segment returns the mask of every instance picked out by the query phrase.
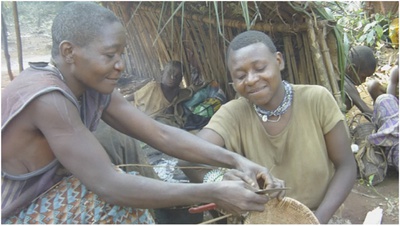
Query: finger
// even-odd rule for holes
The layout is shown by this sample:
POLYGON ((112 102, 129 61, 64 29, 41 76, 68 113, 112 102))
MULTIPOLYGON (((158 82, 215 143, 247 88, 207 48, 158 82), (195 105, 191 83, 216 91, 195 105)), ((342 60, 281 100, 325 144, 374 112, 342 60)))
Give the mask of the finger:
MULTIPOLYGON (((286 190, 281 190, 283 191, 279 192, 278 199, 280 201, 284 198, 286 194, 286 190)), ((285 187, 285 181, 281 180, 278 181, 280 182, 282 187, 285 187)))
POLYGON ((252 187, 257 188, 256 185, 256 184, 253 179, 244 173, 240 171, 236 170, 229 170, 229 176, 233 178, 238 178, 243 181, 247 184, 248 184, 252 187))
POLYGON ((237 176, 234 172, 234 170, 227 170, 224 175, 223 179, 226 180, 241 180, 241 178, 237 176))
POLYGON ((268 188, 272 188, 272 185, 270 185, 274 182, 273 181, 270 176, 271 175, 268 175, 264 173, 259 173, 257 176, 257 182, 259 186, 261 189, 268 188))

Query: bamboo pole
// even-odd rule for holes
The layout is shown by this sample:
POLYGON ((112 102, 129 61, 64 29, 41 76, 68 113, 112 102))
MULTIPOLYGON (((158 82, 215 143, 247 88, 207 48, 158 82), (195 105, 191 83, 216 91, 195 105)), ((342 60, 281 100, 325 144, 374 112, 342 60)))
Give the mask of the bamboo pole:
POLYGON ((285 35, 283 38, 285 55, 286 55, 286 60, 285 64, 288 70, 289 75, 288 76, 288 82, 291 83, 296 83, 295 80, 292 65, 292 54, 291 49, 294 47, 291 45, 291 41, 289 36, 285 35))
POLYGON ((332 89, 327 78, 327 74, 324 62, 322 58, 322 54, 321 53, 319 44, 318 44, 313 24, 311 19, 308 19, 307 22, 308 27, 307 34, 310 41, 311 52, 313 57, 313 65, 315 66, 317 74, 320 79, 321 85, 325 86, 332 94, 332 89))
POLYGON ((299 61, 299 66, 298 64, 299 72, 299 77, 301 77, 305 78, 305 84, 310 84, 310 80, 306 72, 305 74, 306 66, 306 60, 304 44, 302 40, 301 35, 296 34, 296 41, 299 49, 298 51, 299 57, 298 55, 299 61))
POLYGON ((329 52, 329 49, 325 40, 326 40, 326 29, 325 27, 323 28, 318 30, 319 36, 318 34, 319 39, 319 43, 322 49, 323 57, 327 69, 328 77, 329 81, 332 88, 332 92, 339 106, 342 106, 343 104, 340 91, 338 85, 338 81, 337 81, 335 76, 331 59, 329 52))
POLYGON ((304 48, 306 65, 306 74, 310 81, 310 84, 319 84, 316 74, 314 71, 312 56, 311 51, 311 46, 310 48, 308 37, 306 33, 302 33, 302 39, 304 44, 304 48))
POLYGON ((337 44, 335 36, 333 32, 328 32, 327 37, 326 35, 326 40, 330 54, 332 63, 333 65, 334 72, 337 80, 340 80, 340 74, 338 66, 338 51, 337 44))

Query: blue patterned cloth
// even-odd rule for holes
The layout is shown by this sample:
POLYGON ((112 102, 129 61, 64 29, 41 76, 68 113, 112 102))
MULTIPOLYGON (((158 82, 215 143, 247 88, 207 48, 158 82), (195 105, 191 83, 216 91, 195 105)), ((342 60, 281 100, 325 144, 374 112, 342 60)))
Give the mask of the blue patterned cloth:
POLYGON ((36 199, 27 207, 15 215, 6 219, 1 223, 8 224, 156 224, 149 210, 145 209, 138 209, 113 205, 106 203, 94 193, 89 190, 74 176, 70 176, 63 179, 51 189, 36 199))

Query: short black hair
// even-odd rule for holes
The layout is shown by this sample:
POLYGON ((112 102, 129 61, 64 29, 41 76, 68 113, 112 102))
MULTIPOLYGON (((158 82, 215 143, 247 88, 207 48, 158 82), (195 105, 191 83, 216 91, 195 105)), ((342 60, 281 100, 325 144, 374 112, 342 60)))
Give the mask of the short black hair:
POLYGON ((262 43, 269 48, 269 50, 273 53, 277 52, 277 49, 275 45, 269 36, 263 32, 254 30, 249 30, 244 32, 243 32, 236 36, 230 43, 227 50, 226 59, 226 63, 228 63, 230 50, 231 51, 235 51, 242 48, 252 44, 258 43, 262 43))
POLYGON ((53 20, 52 28, 52 49, 51 53, 53 58, 59 54, 59 46, 62 41, 67 40, 81 47, 85 46, 91 42, 101 32, 105 25, 120 21, 112 11, 98 4, 91 2, 73 2, 64 6, 53 20))
POLYGON ((168 74, 172 73, 174 71, 178 71, 182 74, 184 73, 184 69, 182 63, 180 61, 176 61, 172 60, 174 61, 169 61, 166 65, 164 69, 165 72, 168 72, 168 74))
POLYGON ((183 65, 180 61, 177 61, 173 60, 171 61, 170 61, 166 64, 162 73, 163 78, 164 77, 173 76, 177 78, 181 81, 185 72, 183 65))
POLYGON ((349 68, 346 70, 352 70, 354 69, 357 73, 364 72, 364 74, 372 75, 375 72, 377 64, 377 61, 371 48, 367 46, 356 46, 351 48, 348 55, 349 59, 348 67, 352 66, 354 68, 353 69, 349 68))

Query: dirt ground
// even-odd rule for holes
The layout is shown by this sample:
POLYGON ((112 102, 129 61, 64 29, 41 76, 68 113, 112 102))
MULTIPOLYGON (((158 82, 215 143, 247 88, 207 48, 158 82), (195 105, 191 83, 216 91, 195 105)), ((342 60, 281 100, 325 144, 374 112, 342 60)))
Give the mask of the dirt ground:
MULTIPOLYGON (((368 212, 373 210, 378 207, 382 208, 383 211, 382 224, 399 224, 399 175, 397 171, 390 169, 387 176, 383 182, 373 187, 367 186, 359 180, 355 181, 352 191, 342 206, 337 212, 334 218, 330 223, 335 224, 362 224, 368 212)), ((24 68, 28 68, 28 61, 48 61, 50 58, 50 52, 51 40, 49 35, 41 34, 33 34, 22 37, 23 47, 23 52, 24 68)), ((18 59, 15 42, 11 39, 9 42, 9 49, 11 56, 11 63, 14 75, 14 76, 18 75, 18 59)), ((7 71, 7 67, 3 50, 2 48, 1 65, 2 72, 1 87, 4 88, 10 81, 7 71)), ((387 62, 380 62, 381 66, 387 63, 387 62)), ((362 92, 365 98, 369 98, 366 94, 362 92)), ((383 75, 379 79, 385 79, 383 75)))

